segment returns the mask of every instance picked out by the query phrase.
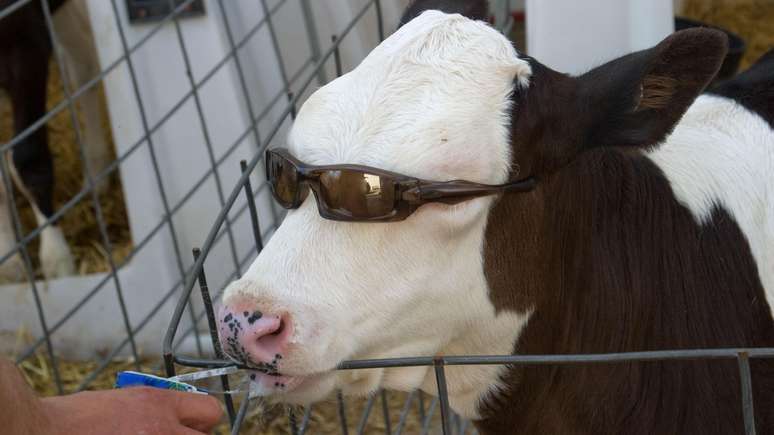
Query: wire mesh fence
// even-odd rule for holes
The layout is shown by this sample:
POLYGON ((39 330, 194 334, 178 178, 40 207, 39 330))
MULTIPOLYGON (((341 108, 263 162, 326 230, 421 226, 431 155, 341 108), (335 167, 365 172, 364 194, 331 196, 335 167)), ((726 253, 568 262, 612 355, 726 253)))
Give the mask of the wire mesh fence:
MULTIPOLYGON (((24 272, 34 301, 41 334, 15 357, 20 364, 43 350, 47 356, 58 393, 65 393, 53 338, 93 297, 112 287, 125 337, 105 352, 95 368, 82 379, 74 390, 87 389, 117 355, 129 352, 137 370, 143 357, 135 339, 149 323, 163 313, 162 306, 177 301, 163 343, 164 368, 168 376, 176 374, 177 366, 208 368, 232 366, 219 347, 212 304, 219 299, 220 293, 210 294, 204 264, 216 245, 224 242, 232 271, 212 288, 220 289, 240 275, 283 219, 282 212, 272 207, 269 221, 260 221, 256 198, 267 192, 263 181, 254 186, 251 180, 260 179, 260 164, 264 150, 276 140, 285 124, 295 118, 296 108, 314 85, 327 83, 328 68, 340 76, 344 70, 340 47, 367 15, 376 19, 378 40, 384 40, 386 29, 380 0, 365 0, 347 25, 330 37, 330 47, 323 51, 309 0, 299 0, 302 13, 298 20, 309 41, 310 55, 293 71, 288 70, 273 21, 289 0, 259 3, 264 17, 240 34, 233 29, 227 13, 229 1, 215 0, 207 4, 219 9, 229 46, 226 55, 197 77, 192 73, 191 48, 179 20, 196 0, 169 1, 169 11, 133 44, 128 40, 118 0, 110 0, 122 54, 104 67, 101 72, 72 90, 62 81, 63 99, 0 146, 3 156, 19 146, 59 114, 67 114, 74 132, 86 182, 80 190, 32 230, 25 233, 13 187, 12 170, 4 159, 1 170, 16 242, 8 252, 0 252, 0 264, 16 255, 22 256, 24 272), (90 200, 99 232, 99 243, 108 258, 108 272, 89 290, 73 302, 56 318, 48 318, 29 246, 80 202, 90 200), (114 71, 125 68, 129 73, 132 95, 141 119, 142 135, 99 172, 89 166, 75 103, 114 71), (115 261, 111 241, 96 188, 141 149, 149 153, 156 192, 163 206, 163 215, 120 261, 115 261), (170 199, 163 178, 154 137, 186 104, 193 103, 204 140, 209 167, 176 202, 170 199), (177 44, 184 62, 189 90, 156 119, 148 115, 133 55, 170 24, 174 29, 177 44), (176 279, 172 286, 159 290, 157 299, 148 303, 143 317, 131 319, 125 300, 127 290, 119 273, 132 259, 163 233, 170 239, 169 254, 174 258, 176 279), (204 111, 207 104, 201 89, 221 70, 233 64, 250 122, 222 152, 216 152, 204 111), (260 31, 268 31, 283 85, 261 109, 251 99, 241 51, 260 31), (215 183, 218 213, 201 249, 195 249, 191 258, 184 251, 174 218, 209 181, 215 183), (252 233, 251 248, 240 254, 234 232, 235 221, 248 218, 252 233), (239 169, 225 166, 248 137, 256 146, 252 160, 240 162, 239 169), (190 357, 179 350, 183 341, 193 337, 198 357, 190 357), (233 171, 241 174, 229 193, 222 171, 233 171), (198 286, 201 293, 201 309, 193 303, 192 290, 198 286), (279 106, 280 110, 266 130, 259 128, 279 106), (201 331, 209 331, 210 341, 201 339, 201 331)), ((452 412, 447 393, 445 366, 454 365, 610 364, 628 362, 698 359, 737 359, 741 383, 744 432, 752 435, 755 430, 749 358, 774 358, 774 349, 699 349, 595 355, 537 355, 424 357, 342 362, 339 370, 418 366, 432 367, 436 376, 438 396, 430 399, 417 390, 406 396, 396 421, 389 408, 387 392, 381 391, 367 399, 356 421, 349 419, 345 400, 341 393, 335 397, 339 421, 338 431, 363 433, 380 403, 384 433, 403 433, 410 413, 417 413, 423 433, 430 433, 438 423, 443 434, 462 434, 474 431, 471 425, 452 412)), ((45 22, 56 68, 63 79, 68 76, 48 0, 18 0, 0 12, 0 25, 24 8, 39 7, 45 22)), ((231 394, 223 395, 233 433, 239 433, 250 406, 260 399, 241 400, 238 408, 231 394)), ((309 433, 313 406, 300 412, 290 411, 287 422, 291 434, 309 433)), ((506 33, 510 28, 509 1, 500 1, 492 7, 502 17, 495 23, 506 33)), ((221 379, 224 392, 231 389, 228 377, 221 379)))
MULTIPOLYGON (((134 43, 129 41, 125 22, 121 18, 123 4, 116 0, 109 1, 114 17, 113 25, 120 40, 121 55, 108 64, 95 76, 73 89, 67 85, 69 72, 65 65, 60 36, 55 29, 53 11, 48 0, 18 0, 0 11, 0 24, 31 8, 36 8, 44 19, 56 69, 61 77, 63 100, 52 104, 51 108, 0 146, 3 155, 2 180, 7 196, 7 205, 16 241, 14 245, 0 254, 0 264, 19 254, 22 258, 26 281, 34 298, 41 334, 16 355, 16 363, 22 363, 43 349, 50 362, 53 380, 59 393, 64 393, 53 337, 82 312, 84 306, 109 288, 115 289, 119 317, 123 325, 124 338, 105 352, 95 370, 82 380, 75 390, 87 389, 117 355, 129 353, 138 368, 143 355, 134 338, 156 317, 195 270, 183 253, 179 230, 174 219, 208 183, 214 181, 220 209, 233 204, 226 196, 222 172, 235 172, 225 166, 248 137, 260 148, 271 141, 288 119, 294 117, 296 104, 313 83, 324 84, 326 80, 325 65, 336 51, 338 72, 343 67, 337 50, 328 50, 323 57, 316 33, 308 31, 315 21, 309 0, 299 1, 303 15, 299 18, 309 40, 311 55, 292 71, 286 68, 273 19, 287 7, 289 0, 261 1, 262 18, 238 35, 231 25, 227 11, 232 6, 224 0, 209 3, 210 8, 218 8, 229 46, 226 55, 197 77, 192 72, 191 49, 179 20, 195 0, 170 2, 170 12, 156 22, 134 43), (55 117, 63 114, 70 118, 70 127, 74 132, 86 182, 81 189, 31 230, 25 232, 19 210, 19 198, 14 190, 13 169, 9 163, 11 153, 42 129, 55 117), (30 248, 47 229, 55 226, 81 201, 90 201, 101 240, 95 241, 105 253, 109 268, 93 287, 67 307, 57 309, 64 313, 54 319, 47 315, 44 286, 37 275, 30 248), (132 98, 139 111, 143 134, 100 171, 89 168, 76 103, 88 92, 100 86, 106 77, 124 68, 131 79, 132 98), (163 214, 144 236, 134 240, 133 246, 120 261, 116 261, 96 186, 118 172, 122 165, 141 151, 149 153, 152 171, 147 175, 155 180, 156 192, 163 206, 163 214), (191 101, 195 108, 207 152, 209 167, 176 202, 171 199, 163 178, 155 135, 191 101), (167 26, 173 26, 179 50, 182 56, 190 89, 164 113, 154 119, 148 114, 134 56, 167 26), (126 291, 120 272, 151 243, 156 243, 163 234, 170 240, 168 254, 175 259, 178 278, 172 286, 161 290, 157 300, 148 302, 145 316, 131 319, 123 296, 126 291), (241 103, 245 106, 250 122, 222 152, 215 152, 204 110, 207 102, 203 100, 202 88, 227 66, 235 69, 244 99, 241 103), (283 81, 283 89, 273 95, 263 107, 257 107, 251 98, 242 64, 246 55, 243 50, 259 32, 269 32, 272 48, 283 81), (258 126, 267 122, 274 123, 264 139, 258 126), (273 116, 278 107, 285 110, 275 123, 273 116)), ((232 226, 247 212, 248 204, 244 204, 220 221, 225 229, 213 239, 213 243, 224 241, 230 254, 233 271, 225 281, 237 277, 262 246, 255 246, 245 254, 238 253, 232 226)), ((381 6, 379 0, 366 3, 339 35, 332 35, 336 48, 369 11, 382 23, 381 6)), ((181 337, 193 337, 199 352, 203 347, 197 330, 203 316, 189 309, 190 328, 181 337)), ((266 189, 262 182, 253 192, 256 197, 266 189)), ((267 222, 275 227, 281 216, 272 208, 275 222, 267 222)), ((255 204, 251 203, 253 222, 257 219, 255 204)), ((385 28, 380 23, 378 30, 381 40, 385 28)), ((272 231, 266 226, 263 237, 272 231)))

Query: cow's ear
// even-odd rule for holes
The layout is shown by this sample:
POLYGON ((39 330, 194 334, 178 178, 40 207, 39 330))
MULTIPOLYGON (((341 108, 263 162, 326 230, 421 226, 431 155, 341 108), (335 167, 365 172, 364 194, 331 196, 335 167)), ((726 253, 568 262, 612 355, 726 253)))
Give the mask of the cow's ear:
POLYGON ((398 27, 402 26, 418 16, 423 12, 429 10, 438 10, 447 13, 457 13, 472 19, 484 21, 488 19, 489 15, 488 0, 413 0, 405 10, 402 16, 398 27))
POLYGON ((598 67, 579 77, 579 110, 588 110, 591 124, 587 126, 586 144, 590 147, 605 146, 636 146, 645 147, 659 143, 669 134, 695 99, 713 79, 720 67, 727 51, 727 37, 720 31, 704 28, 686 30, 674 33, 653 48, 630 54, 598 67))

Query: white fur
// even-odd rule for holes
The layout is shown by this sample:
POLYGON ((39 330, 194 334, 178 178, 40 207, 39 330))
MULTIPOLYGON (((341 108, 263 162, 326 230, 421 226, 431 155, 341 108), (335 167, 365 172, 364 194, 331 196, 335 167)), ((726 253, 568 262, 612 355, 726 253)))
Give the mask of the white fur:
MULTIPOLYGON (((304 403, 323 398, 336 386, 351 394, 365 394, 379 387, 406 390, 421 387, 435 392, 434 372, 421 368, 330 372, 341 360, 443 354, 508 354, 529 314, 495 313, 484 278, 482 252, 490 198, 481 198, 455 206, 426 205, 404 222, 373 224, 334 222, 320 218, 311 195, 300 209, 291 212, 244 276, 226 289, 224 303, 239 295, 251 298, 263 312, 290 312, 294 326, 292 345, 280 364, 280 372, 291 375, 315 374, 313 382, 281 399, 304 403)), ((465 179, 488 183, 504 182, 509 171, 509 97, 515 79, 526 87, 531 72, 528 63, 518 58, 509 41, 489 26, 462 17, 430 11, 407 24, 374 50, 356 69, 317 91, 302 107, 288 140, 289 149, 302 160, 314 164, 352 163, 365 164, 433 180, 465 179)), ((449 396, 454 409, 465 417, 475 418, 477 401, 496 385, 500 366, 448 367, 449 396)))
MULTIPOLYGON (((61 229, 57 226, 53 225, 48 225, 40 234, 39 258, 44 277, 47 279, 73 275, 75 271, 75 267, 74 260, 67 242, 61 229)), ((38 225, 42 225, 46 219, 36 208, 35 212, 38 225)))
MULTIPOLYGON (((10 213, 7 194, 4 183, 0 179, 0 255, 4 255, 12 250, 16 244, 16 239, 10 213)), ((24 276, 23 262, 20 254, 16 252, 6 260, 0 264, 0 282, 18 282, 23 280, 24 276)))
POLYGON ((760 278, 770 307, 774 308, 774 132, 761 117, 729 99, 717 96, 705 95, 698 98, 690 108, 667 140, 648 155, 665 173, 677 198, 690 210, 699 223, 709 225, 713 206, 719 206, 731 214, 746 237, 757 265, 760 278))

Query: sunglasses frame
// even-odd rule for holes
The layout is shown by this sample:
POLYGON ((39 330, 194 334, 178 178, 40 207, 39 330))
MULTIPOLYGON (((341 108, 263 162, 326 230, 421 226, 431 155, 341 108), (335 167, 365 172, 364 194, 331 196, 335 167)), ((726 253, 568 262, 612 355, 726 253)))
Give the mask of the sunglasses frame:
POLYGON ((264 160, 267 180, 273 197, 283 208, 290 209, 299 208, 308 195, 310 189, 314 194, 319 214, 325 219, 350 222, 392 222, 404 220, 424 204, 439 203, 453 205, 479 197, 512 192, 530 192, 536 185, 536 180, 532 177, 497 185, 484 184, 463 180, 439 181, 430 181, 368 166, 353 164, 315 165, 306 164, 295 157, 285 148, 275 148, 266 151, 264 160), (328 207, 320 191, 320 175, 325 171, 345 170, 361 172, 377 176, 392 178, 396 189, 392 215, 369 218, 357 218, 337 213, 328 207), (270 164, 273 154, 287 161, 295 168, 298 186, 295 197, 291 203, 287 204, 278 197, 270 176, 270 164))

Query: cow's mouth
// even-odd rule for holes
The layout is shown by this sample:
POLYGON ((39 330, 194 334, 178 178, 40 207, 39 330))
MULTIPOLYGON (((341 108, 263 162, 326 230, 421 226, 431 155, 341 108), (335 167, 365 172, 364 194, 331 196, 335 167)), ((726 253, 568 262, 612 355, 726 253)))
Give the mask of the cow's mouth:
POLYGON ((302 397, 311 391, 315 391, 319 387, 321 382, 334 372, 319 372, 314 374, 304 375, 287 375, 276 373, 266 373, 258 371, 249 371, 249 378, 252 385, 250 389, 252 393, 261 396, 274 396, 283 402, 289 395, 292 397, 302 397))
POLYGON ((276 372, 270 373, 259 371, 250 372, 249 378, 254 387, 253 390, 260 395, 267 395, 288 393, 299 387, 307 377, 301 376, 294 376, 282 375, 276 372))

